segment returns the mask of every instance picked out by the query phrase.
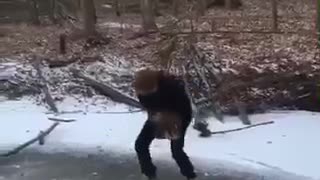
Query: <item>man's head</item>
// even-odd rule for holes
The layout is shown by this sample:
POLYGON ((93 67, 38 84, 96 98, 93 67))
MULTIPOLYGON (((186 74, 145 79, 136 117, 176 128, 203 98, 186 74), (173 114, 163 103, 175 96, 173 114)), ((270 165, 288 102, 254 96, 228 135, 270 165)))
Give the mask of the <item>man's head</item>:
POLYGON ((136 72, 135 75, 134 79, 133 86, 137 95, 145 95, 153 93, 157 91, 158 89, 158 83, 162 72, 160 71, 153 70, 149 69, 144 69, 136 72))

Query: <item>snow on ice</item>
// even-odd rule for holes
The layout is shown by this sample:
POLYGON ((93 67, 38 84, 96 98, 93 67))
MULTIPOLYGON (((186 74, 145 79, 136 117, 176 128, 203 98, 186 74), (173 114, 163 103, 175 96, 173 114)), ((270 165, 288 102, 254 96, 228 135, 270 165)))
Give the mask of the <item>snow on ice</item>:
MULTIPOLYGON (((276 111, 265 114, 251 115, 252 122, 257 122, 274 121, 274 124, 259 127, 220 135, 215 135, 209 138, 200 138, 197 131, 190 127, 186 137, 186 144, 185 148, 191 158, 198 158, 220 162, 225 161, 261 169, 262 168, 286 171, 305 176, 320 179, 319 167, 320 157, 318 154, 320 151, 320 146, 318 142, 320 135, 320 114, 303 111, 276 111)), ((39 146, 37 143, 29 147, 50 153, 69 151, 88 151, 93 152, 97 151, 97 147, 103 150, 114 151, 115 155, 121 156, 121 154, 135 153, 133 148, 135 139, 146 118, 146 114, 142 112, 134 113, 102 113, 103 111, 110 112, 128 112, 127 106, 115 104, 106 106, 100 109, 96 106, 92 106, 85 104, 82 106, 73 106, 77 102, 68 101, 58 105, 67 111, 80 110, 84 112, 59 115, 59 117, 76 119, 76 122, 68 123, 62 123, 47 137, 45 146, 39 146)), ((17 101, 4 101, 0 102, 0 153, 4 153, 20 144, 25 142, 36 136, 40 131, 48 128, 53 122, 46 119, 55 115, 47 113, 49 111, 43 107, 35 105, 29 100, 25 98, 23 100, 17 101)), ((211 131, 216 131, 235 128, 243 126, 236 117, 226 117, 226 122, 223 124, 213 119, 209 118, 211 131)), ((153 157, 157 159, 161 158, 170 159, 168 144, 170 142, 163 140, 157 140, 152 143, 151 150, 153 157)))

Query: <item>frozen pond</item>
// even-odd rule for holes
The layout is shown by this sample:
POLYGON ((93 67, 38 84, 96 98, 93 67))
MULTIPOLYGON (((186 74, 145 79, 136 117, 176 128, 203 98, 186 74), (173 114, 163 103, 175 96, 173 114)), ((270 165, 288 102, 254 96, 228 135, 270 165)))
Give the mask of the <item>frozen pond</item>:
MULTIPOLYGON (((124 114, 96 113, 97 107, 89 107, 73 106, 71 102, 66 102, 58 105, 60 109, 69 110, 81 110, 88 109, 87 113, 64 114, 59 117, 73 118, 77 121, 70 123, 61 123, 45 140, 45 145, 41 146, 36 143, 17 155, 6 158, 0 158, 0 180, 80 180, 84 179, 137 180, 141 177, 134 149, 134 141, 146 117, 145 113, 124 114)), ((315 143, 320 135, 320 115, 316 113, 298 111, 296 112, 276 112, 251 116, 251 120, 255 123, 273 120, 274 124, 226 134, 213 136, 209 138, 198 138, 198 132, 190 128, 187 133, 185 150, 192 160, 199 175, 199 180, 263 180, 304 180, 319 179, 320 175, 318 170, 320 159, 318 154, 320 150, 319 143, 315 143)), ((0 103, 0 153, 4 153, 36 136, 42 130, 46 129, 54 123, 47 118, 54 115, 48 114, 45 108, 32 104, 28 99, 19 101, 4 101, 0 103)), ((180 174, 177 166, 171 158, 169 145, 167 141, 156 140, 151 147, 151 151, 155 164, 158 168, 159 179, 177 180, 184 179, 180 174)), ((236 128, 244 126, 234 117, 227 117, 225 125, 210 119, 210 126, 213 131, 236 128)), ((124 106, 117 105, 105 109, 110 112, 121 111, 128 111, 124 106)))

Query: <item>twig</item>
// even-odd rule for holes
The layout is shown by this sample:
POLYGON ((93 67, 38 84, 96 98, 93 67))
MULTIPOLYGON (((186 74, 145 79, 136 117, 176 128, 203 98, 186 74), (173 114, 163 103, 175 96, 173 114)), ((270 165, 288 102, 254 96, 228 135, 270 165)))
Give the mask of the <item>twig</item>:
POLYGON ((47 118, 52 121, 59 122, 64 122, 68 123, 70 122, 74 122, 77 120, 73 119, 66 119, 51 117, 47 118))
POLYGON ((210 133, 212 134, 225 134, 227 133, 239 131, 255 127, 265 125, 272 124, 275 122, 273 121, 268 121, 270 122, 265 122, 251 125, 239 128, 227 130, 221 131, 216 131, 210 133))
POLYGON ((43 84, 42 89, 45 95, 45 99, 48 105, 50 106, 51 110, 55 112, 56 113, 58 113, 59 112, 57 107, 56 106, 54 102, 54 100, 51 95, 48 87, 48 84, 46 80, 42 74, 42 72, 40 66, 41 61, 40 60, 36 60, 36 64, 35 62, 34 66, 37 71, 38 76, 40 80, 43 84))
POLYGON ((18 153, 25 148, 34 143, 38 141, 41 142, 41 139, 45 139, 43 138, 45 137, 53 131, 55 127, 59 125, 59 122, 55 122, 54 124, 50 126, 47 130, 43 131, 43 133, 39 133, 39 135, 38 135, 34 138, 21 145, 10 151, 4 154, 1 154, 0 156, 2 157, 6 157, 17 154, 18 153))

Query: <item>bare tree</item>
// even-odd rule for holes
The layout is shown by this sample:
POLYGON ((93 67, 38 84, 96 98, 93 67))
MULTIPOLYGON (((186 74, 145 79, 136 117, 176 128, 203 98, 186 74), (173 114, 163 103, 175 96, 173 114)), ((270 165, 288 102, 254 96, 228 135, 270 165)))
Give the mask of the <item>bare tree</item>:
POLYGON ((123 25, 124 23, 123 24, 124 20, 122 14, 126 13, 124 12, 125 10, 125 6, 122 4, 124 3, 119 0, 113 0, 112 3, 113 10, 114 10, 116 15, 120 20, 120 32, 122 35, 124 27, 123 25))
POLYGON ((120 7, 120 3, 119 0, 113 0, 112 4, 113 2, 113 7, 117 16, 120 17, 121 15, 120 7))
POLYGON ((75 0, 76 14, 76 15, 79 21, 81 19, 82 15, 81 11, 82 13, 82 7, 81 0, 75 0))
POLYGON ((181 0, 172 0, 172 5, 173 9, 172 7, 173 15, 176 16, 179 14, 179 7, 181 0))
POLYGON ((40 23, 39 15, 39 11, 38 6, 39 6, 37 0, 29 0, 30 15, 32 23, 36 25, 39 25, 40 23))
POLYGON ((96 32, 95 24, 96 20, 96 13, 95 9, 94 2, 93 0, 82 0, 83 14, 84 24, 84 28, 85 34, 90 36, 91 35, 95 34, 96 32))
POLYGON ((225 0, 225 5, 226 9, 232 9, 232 0, 225 0))
POLYGON ((272 5, 272 30, 275 31, 278 29, 278 19, 277 4, 277 0, 271 0, 272 2, 271 1, 272 5))
POLYGON ((199 2, 197 4, 198 8, 197 11, 199 13, 196 13, 200 16, 203 16, 205 13, 207 6, 207 1, 205 0, 199 0, 199 2))
POLYGON ((55 9, 56 7, 56 0, 51 0, 49 1, 50 5, 50 10, 49 14, 50 20, 54 23, 56 23, 55 9))
POLYGON ((318 46, 320 49, 320 0, 317 0, 317 33, 318 37, 317 35, 318 39, 318 46))
POLYGON ((66 35, 65 34, 61 34, 59 37, 59 46, 60 52, 61 54, 65 54, 66 52, 66 35))
POLYGON ((144 30, 144 31, 148 32, 150 31, 154 31, 158 30, 157 26, 155 22, 154 8, 155 4, 155 0, 140 0, 140 4, 142 19, 142 26, 144 30))

